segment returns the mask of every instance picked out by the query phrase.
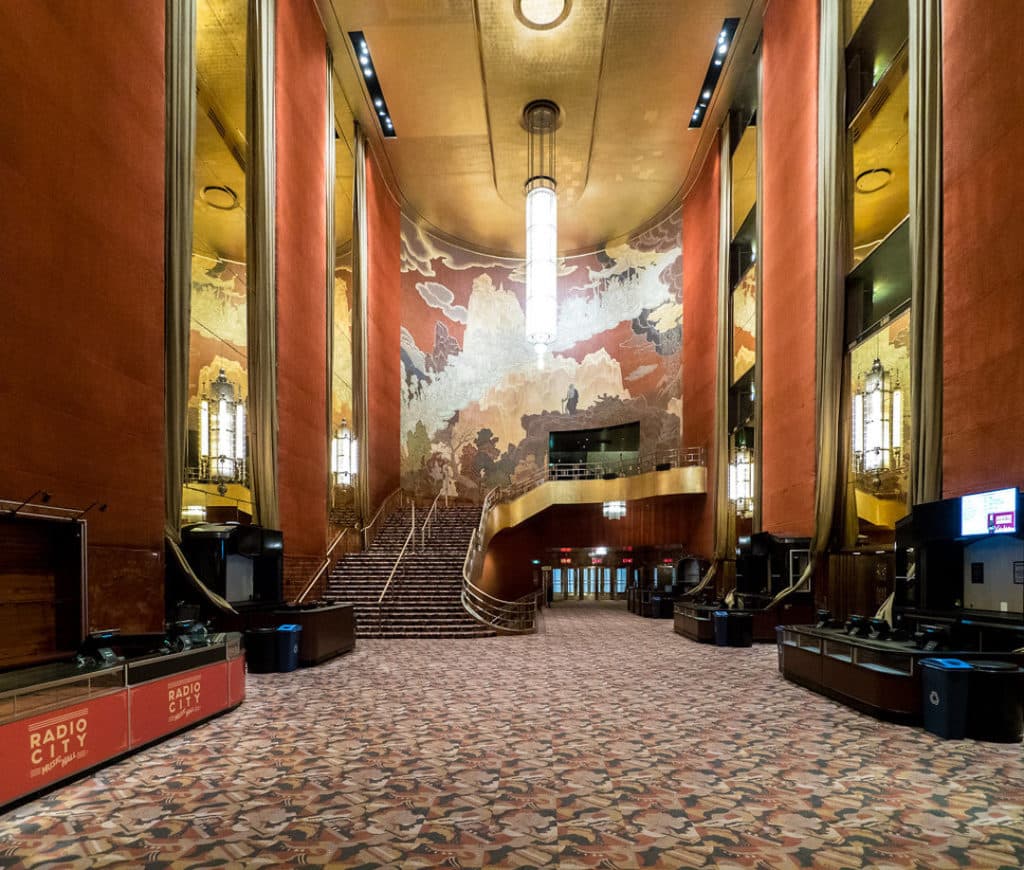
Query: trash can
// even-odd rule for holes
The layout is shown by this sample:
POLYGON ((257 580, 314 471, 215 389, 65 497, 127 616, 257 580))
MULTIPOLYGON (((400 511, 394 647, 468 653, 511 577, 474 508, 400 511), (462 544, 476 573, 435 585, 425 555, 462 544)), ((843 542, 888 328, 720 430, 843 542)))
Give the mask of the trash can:
POLYGON ((245 635, 246 658, 249 673, 271 673, 277 670, 278 653, 277 634, 275 628, 258 628, 248 630, 245 635))
POLYGON ((302 626, 297 624, 282 624, 277 629, 277 672, 291 672, 298 668, 300 641, 302 626))
POLYGON ((713 621, 715 646, 729 646, 729 629, 728 625, 729 615, 728 611, 720 610, 713 612, 713 621))
POLYGON ((727 624, 728 630, 728 645, 736 647, 751 647, 753 643, 753 615, 748 612, 731 611, 728 616, 727 624))
POLYGON ((1007 662, 980 660, 972 662, 969 681, 969 712, 967 726, 967 735, 977 740, 1008 743, 1021 742, 1024 736, 1024 669, 1007 662))
POLYGON ((969 676, 973 666, 963 660, 952 658, 928 658, 920 660, 921 674, 923 722, 927 731, 947 739, 963 739, 967 733, 968 695, 969 676))

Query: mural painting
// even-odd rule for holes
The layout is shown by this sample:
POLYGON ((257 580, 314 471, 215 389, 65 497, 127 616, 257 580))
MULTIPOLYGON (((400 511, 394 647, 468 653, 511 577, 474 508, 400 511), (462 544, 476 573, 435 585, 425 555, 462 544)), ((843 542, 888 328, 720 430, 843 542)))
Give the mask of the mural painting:
POLYGON ((591 428, 640 421, 642 453, 679 448, 681 427, 682 254, 680 210, 655 227, 591 254, 566 258, 560 262, 557 335, 541 370, 525 337, 525 281, 523 261, 477 254, 436 238, 404 217, 402 232, 402 487, 425 494, 442 490, 452 496, 477 500, 492 486, 507 484, 546 465, 549 431, 591 428))

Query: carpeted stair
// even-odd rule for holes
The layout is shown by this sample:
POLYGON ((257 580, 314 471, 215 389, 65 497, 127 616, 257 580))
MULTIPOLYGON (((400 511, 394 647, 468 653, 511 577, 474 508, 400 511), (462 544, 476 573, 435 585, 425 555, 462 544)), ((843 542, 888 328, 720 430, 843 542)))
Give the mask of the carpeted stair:
MULTIPOLYGON (((407 551, 382 605, 377 602, 409 532, 410 516, 408 511, 397 511, 389 517, 369 550, 347 555, 332 571, 323 597, 328 600, 353 602, 355 608, 357 636, 379 638, 470 638, 494 636, 494 632, 474 620, 463 608, 461 598, 463 561, 474 528, 479 520, 479 508, 467 507, 439 508, 434 515, 431 534, 425 548, 418 546, 415 553, 407 551)), ((417 513, 417 533, 419 537, 422 519, 417 513)))

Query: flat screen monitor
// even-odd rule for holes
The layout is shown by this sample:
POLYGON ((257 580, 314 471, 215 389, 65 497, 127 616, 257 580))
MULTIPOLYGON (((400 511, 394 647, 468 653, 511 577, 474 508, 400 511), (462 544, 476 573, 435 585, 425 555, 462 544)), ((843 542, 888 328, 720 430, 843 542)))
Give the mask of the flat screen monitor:
POLYGON ((1016 515, 1017 511, 1017 490, 1013 488, 999 490, 962 496, 961 501, 961 536, 979 536, 1004 533, 1015 533, 1017 529, 1016 515))

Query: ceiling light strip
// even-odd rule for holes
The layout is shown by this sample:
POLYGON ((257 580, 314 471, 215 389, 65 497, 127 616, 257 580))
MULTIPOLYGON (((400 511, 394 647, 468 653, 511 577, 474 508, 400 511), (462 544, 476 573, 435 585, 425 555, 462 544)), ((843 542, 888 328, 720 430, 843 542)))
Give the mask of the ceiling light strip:
POLYGON ((362 31, 349 31, 348 36, 352 44, 369 95, 383 136, 387 138, 393 138, 397 135, 394 126, 393 120, 384 97, 378 74, 372 59, 367 41, 362 31))
POLYGON ((740 19, 736 18, 725 18, 718 34, 706 74, 697 99, 689 124, 690 129, 701 128, 716 87, 723 71, 725 62, 734 39, 740 19))

